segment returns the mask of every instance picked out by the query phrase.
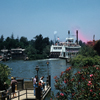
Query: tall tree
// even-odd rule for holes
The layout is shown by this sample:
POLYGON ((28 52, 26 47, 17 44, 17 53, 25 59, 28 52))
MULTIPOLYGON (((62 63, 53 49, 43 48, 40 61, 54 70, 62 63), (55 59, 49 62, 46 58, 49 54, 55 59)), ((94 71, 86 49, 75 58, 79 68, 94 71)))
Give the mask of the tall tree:
POLYGON ((29 44, 28 39, 26 37, 22 36, 20 39, 20 44, 22 48, 26 48, 29 44))
POLYGON ((100 40, 98 41, 97 42, 94 46, 94 48, 93 46, 94 50, 96 50, 100 57, 100 40))
POLYGON ((37 35, 35 38, 35 49, 36 49, 38 54, 42 54, 43 52, 43 37, 40 33, 40 35, 37 35))
POLYGON ((3 42, 4 40, 4 36, 2 35, 1 34, 0 42, 3 42))
POLYGON ((0 40, 0 49, 3 49, 4 46, 3 41, 4 43, 4 38, 2 34, 0 40))
POLYGON ((12 32, 11 39, 14 39, 14 34, 12 32))

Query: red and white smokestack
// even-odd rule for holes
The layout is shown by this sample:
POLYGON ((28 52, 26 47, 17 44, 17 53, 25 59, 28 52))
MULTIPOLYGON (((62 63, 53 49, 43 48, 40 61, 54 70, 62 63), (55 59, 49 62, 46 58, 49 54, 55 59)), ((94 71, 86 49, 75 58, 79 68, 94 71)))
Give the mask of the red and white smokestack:
POLYGON ((76 42, 78 45, 78 30, 76 30, 76 42))

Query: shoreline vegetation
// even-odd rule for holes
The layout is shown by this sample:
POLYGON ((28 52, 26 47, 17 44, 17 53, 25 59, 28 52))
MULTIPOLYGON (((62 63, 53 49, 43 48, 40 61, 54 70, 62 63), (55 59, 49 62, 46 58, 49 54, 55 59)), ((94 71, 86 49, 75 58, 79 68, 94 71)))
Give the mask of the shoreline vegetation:
POLYGON ((15 40, 13 33, 11 36, 12 37, 7 37, 5 40, 2 34, 0 40, 0 50, 5 49, 11 50, 13 48, 20 48, 25 49, 25 54, 27 58, 28 56, 29 60, 33 60, 42 59, 48 58, 48 57, 50 53, 50 45, 54 44, 53 43, 52 39, 51 42, 48 37, 43 38, 43 36, 41 34, 34 37, 29 42, 27 38, 27 37, 22 36, 21 38, 17 37, 15 40))

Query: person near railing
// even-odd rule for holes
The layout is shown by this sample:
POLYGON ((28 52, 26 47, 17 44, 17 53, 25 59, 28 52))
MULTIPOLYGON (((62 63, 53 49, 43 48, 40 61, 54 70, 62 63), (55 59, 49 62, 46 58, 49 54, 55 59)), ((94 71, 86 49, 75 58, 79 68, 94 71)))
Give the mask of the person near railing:
POLYGON ((13 99, 14 97, 14 93, 15 95, 16 96, 17 96, 15 92, 15 85, 19 82, 16 81, 14 77, 11 77, 11 84, 13 95, 13 99))
POLYGON ((41 89, 42 91, 43 89, 43 87, 41 81, 40 82, 39 80, 38 85, 41 89))
POLYGON ((41 85, 42 83, 43 91, 45 87, 45 82, 43 82, 43 80, 44 76, 43 75, 40 79, 41 85))
POLYGON ((36 74, 34 78, 33 77, 33 82, 34 92, 34 96, 36 96, 36 90, 35 92, 36 88, 37 86, 38 88, 37 76, 36 74))
POLYGON ((4 90, 2 93, 2 97, 5 97, 1 99, 4 100, 5 100, 6 97, 7 99, 8 100, 9 100, 9 91, 11 88, 12 87, 7 88, 7 84, 8 83, 4 82, 3 90, 4 90))

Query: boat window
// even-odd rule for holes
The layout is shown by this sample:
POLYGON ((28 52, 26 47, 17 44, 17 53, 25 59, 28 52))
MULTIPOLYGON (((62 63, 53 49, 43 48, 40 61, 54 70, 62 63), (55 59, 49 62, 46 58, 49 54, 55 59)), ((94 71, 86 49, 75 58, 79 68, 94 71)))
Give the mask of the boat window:
POLYGON ((54 47, 54 49, 57 49, 57 47, 54 47))
POLYGON ((54 47, 54 49, 62 49, 62 47, 54 47))
POLYGON ((58 47, 58 49, 62 49, 62 47, 58 47))

